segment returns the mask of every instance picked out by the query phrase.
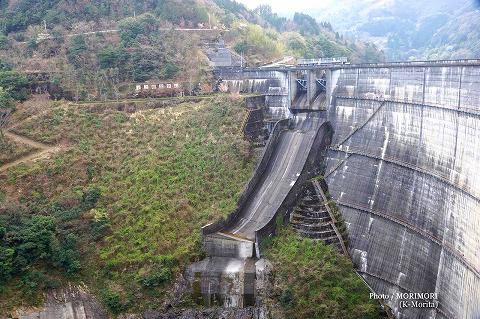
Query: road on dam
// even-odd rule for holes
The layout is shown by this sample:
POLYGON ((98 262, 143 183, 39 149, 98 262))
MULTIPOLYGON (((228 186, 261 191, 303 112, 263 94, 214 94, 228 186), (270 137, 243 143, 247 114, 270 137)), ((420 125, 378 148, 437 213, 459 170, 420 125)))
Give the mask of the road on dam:
POLYGON ((299 177, 303 169, 317 133, 318 129, 324 120, 312 113, 305 115, 301 115, 294 118, 294 128, 290 130, 285 130, 278 138, 278 142, 266 169, 260 181, 252 194, 248 203, 240 213, 241 218, 231 227, 226 232, 241 236, 253 240, 255 239, 255 231, 262 228, 273 218, 299 177))

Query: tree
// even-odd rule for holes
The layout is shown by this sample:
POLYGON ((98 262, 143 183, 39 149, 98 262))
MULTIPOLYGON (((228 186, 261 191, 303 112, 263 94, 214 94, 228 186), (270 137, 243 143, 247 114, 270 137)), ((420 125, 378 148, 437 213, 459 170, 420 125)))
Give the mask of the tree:
POLYGON ((77 67, 77 68, 81 66, 82 58, 84 52, 87 51, 87 45, 83 36, 82 35, 78 35, 73 37, 70 44, 70 48, 68 50, 67 57, 70 63, 77 67))
POLYGON ((8 42, 8 38, 4 35, 0 33, 0 50, 4 50, 8 49, 9 44, 8 42))
POLYGON ((275 12, 274 14, 270 5, 261 5, 254 11, 258 14, 267 22, 271 25, 277 30, 279 31, 283 31, 286 29, 287 19, 283 17, 279 17, 275 12))
MULTIPOLYGON (((28 95, 27 88, 28 90, 28 81, 26 77, 13 70, 6 64, 0 61, 0 86, 5 90, 4 94, 12 99, 22 101, 26 99, 28 95)), ((5 103, 5 99, 3 102, 5 103)))
POLYGON ((132 46, 137 43, 140 37, 144 36, 148 38, 157 30, 158 26, 158 22, 156 18, 151 14, 144 14, 134 18, 130 17, 123 20, 119 23, 120 32, 120 36, 122 41, 123 46, 128 47, 132 46))
POLYGON ((99 61, 100 68, 105 69, 113 68, 118 66, 120 55, 118 51, 119 50, 112 47, 108 47, 103 49, 97 54, 98 63, 99 61))
POLYGON ((306 14, 300 13, 295 13, 294 15, 293 22, 297 25, 299 30, 302 35, 316 35, 320 34, 320 29, 318 24, 316 20, 312 17, 306 14))
POLYGON ((3 131, 7 125, 10 115, 13 110, 14 106, 13 100, 9 93, 2 87, 0 87, 0 144, 5 144, 6 142, 5 140, 3 131))

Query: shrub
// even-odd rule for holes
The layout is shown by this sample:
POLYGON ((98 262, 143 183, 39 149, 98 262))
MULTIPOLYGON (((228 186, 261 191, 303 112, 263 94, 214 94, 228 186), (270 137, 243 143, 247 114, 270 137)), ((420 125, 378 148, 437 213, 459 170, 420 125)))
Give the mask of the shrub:
POLYGON ((116 49, 112 47, 108 47, 103 49, 97 54, 97 59, 99 64, 102 69, 113 68, 118 66, 120 58, 120 53, 119 55, 118 49, 116 49))
POLYGON ((68 50, 67 57, 70 63, 76 67, 80 67, 82 63, 82 56, 84 52, 88 49, 85 39, 82 35, 78 35, 71 38, 70 46, 68 50))
POLYGON ((128 308, 126 303, 123 302, 120 293, 113 291, 109 289, 104 289, 102 292, 102 299, 104 303, 113 314, 118 314, 124 311, 128 308))
POLYGON ((56 265, 64 269, 69 275, 76 273, 80 270, 81 266, 80 259, 80 255, 77 249, 77 242, 78 238, 75 234, 69 233, 64 239, 54 253, 53 260, 55 261, 56 265))
POLYGON ((89 189, 83 194, 82 201, 82 206, 83 210, 87 210, 91 209, 95 207, 101 195, 101 193, 100 189, 94 187, 89 189))
POLYGON ((1 287, 10 279, 13 272, 13 260, 15 252, 15 250, 11 248, 1 247, 0 248, 0 287, 1 287))
POLYGON ((1 34, 0 35, 0 50, 4 50, 8 49, 9 45, 8 39, 5 35, 1 34))

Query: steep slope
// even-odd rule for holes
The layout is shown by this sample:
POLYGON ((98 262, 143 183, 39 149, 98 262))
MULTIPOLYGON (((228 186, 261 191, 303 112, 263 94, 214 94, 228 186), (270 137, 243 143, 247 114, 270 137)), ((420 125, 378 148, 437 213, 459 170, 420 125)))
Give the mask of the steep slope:
POLYGON ((67 146, 49 158, 13 167, 0 173, 0 243, 2 270, 0 277, 0 315, 8 314, 15 307, 41 304, 44 290, 54 287, 76 286, 80 281, 112 312, 152 309, 163 310, 162 304, 175 293, 170 290, 185 265, 199 256, 200 235, 198 229, 210 220, 224 216, 234 209, 241 189, 253 170, 254 161, 248 144, 243 141, 238 126, 245 115, 241 101, 221 98, 175 105, 143 103, 127 106, 123 104, 97 105, 74 105, 56 102, 45 103, 37 113, 21 104, 12 119, 12 124, 22 117, 14 131, 38 141, 63 144, 67 146))

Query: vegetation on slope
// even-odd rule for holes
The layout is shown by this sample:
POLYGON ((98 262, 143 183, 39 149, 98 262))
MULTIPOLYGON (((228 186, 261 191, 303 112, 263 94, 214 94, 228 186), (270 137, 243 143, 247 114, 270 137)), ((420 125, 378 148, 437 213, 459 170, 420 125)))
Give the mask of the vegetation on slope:
POLYGON ((235 208, 237 199, 254 166, 249 146, 243 139, 238 127, 244 116, 242 101, 228 98, 216 98, 208 101, 186 103, 171 107, 128 113, 104 106, 78 106, 55 102, 50 105, 47 110, 30 117, 24 116, 31 111, 19 108, 13 119, 23 118, 15 131, 35 139, 63 145, 63 151, 46 161, 19 166, 0 177, 0 214, 2 218, 2 262, 17 265, 27 251, 25 246, 35 251, 20 270, 11 271, 0 279, 5 297, 0 302, 0 310, 10 309, 20 303, 28 304, 40 301, 26 296, 39 297, 43 288, 64 284, 68 280, 74 282, 83 281, 101 297, 113 313, 161 306, 168 296, 170 284, 188 263, 201 257, 199 227, 230 213, 235 208), (41 238, 31 238, 31 229, 40 229, 41 238), (69 247, 57 248, 59 241, 69 247))
POLYGON ((131 84, 151 80, 164 81, 174 79, 185 84, 190 89, 199 83, 209 83, 208 62, 201 48, 216 42, 220 38, 224 38, 229 46, 244 57, 249 65, 263 64, 287 55, 309 58, 347 56, 353 61, 374 62, 382 59, 382 54, 372 45, 345 39, 333 30, 329 23, 319 23, 306 14, 297 13, 293 20, 283 19, 272 13, 271 8, 263 6, 254 11, 247 10, 244 6, 230 0, 214 1, 179 0, 148 1, 106 1, 72 2, 61 0, 42 0, 33 5, 28 1, 20 0, 0 8, 0 56, 20 70, 50 72, 55 84, 60 86, 65 92, 64 98, 87 99, 117 98, 131 90, 131 84), (171 30, 175 28, 211 28, 217 29, 209 32, 182 32, 171 30), (104 33, 87 33, 101 30, 112 31, 104 33), (47 31, 42 25, 45 20, 47 31))
POLYGON ((326 246, 323 242, 299 237, 293 230, 287 228, 283 230, 267 244, 266 256, 273 264, 275 270, 274 299, 281 305, 283 317, 292 319, 317 318, 381 318, 381 309, 377 302, 368 298, 370 292, 363 282, 354 271, 353 265, 349 259, 337 252, 333 246, 326 246))
POLYGON ((21 145, 17 145, 12 141, 11 141, 4 135, 4 131, 9 121, 11 115, 15 108, 15 101, 24 101, 27 97, 27 89, 28 83, 27 79, 19 74, 8 65, 1 60, 0 61, 0 165, 9 160, 30 152, 32 149, 21 145))

